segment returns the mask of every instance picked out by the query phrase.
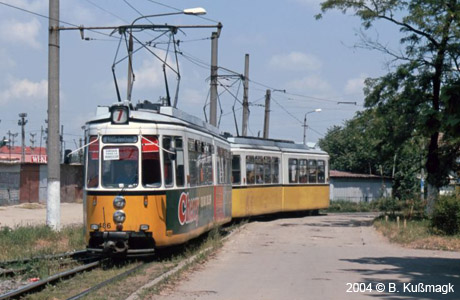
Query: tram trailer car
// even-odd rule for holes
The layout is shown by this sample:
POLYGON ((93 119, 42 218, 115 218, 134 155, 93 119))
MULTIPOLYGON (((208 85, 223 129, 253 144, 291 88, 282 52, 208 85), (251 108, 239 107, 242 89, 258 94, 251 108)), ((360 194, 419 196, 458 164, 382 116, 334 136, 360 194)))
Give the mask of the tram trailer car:
POLYGON ((171 107, 159 106, 149 103, 139 104, 134 108, 129 101, 109 107, 99 107, 97 116, 86 124, 86 138, 88 145, 86 151, 84 218, 88 250, 93 252, 130 255, 147 255, 153 253, 154 249, 183 243, 200 235, 214 226, 231 221, 231 156, 229 144, 218 132, 216 128, 196 118, 171 107))
POLYGON ((281 212, 298 211, 316 211, 329 207, 329 157, 326 152, 316 149, 311 149, 302 144, 296 144, 289 141, 271 140, 248 137, 227 138, 231 144, 232 160, 232 217, 237 218, 281 212))

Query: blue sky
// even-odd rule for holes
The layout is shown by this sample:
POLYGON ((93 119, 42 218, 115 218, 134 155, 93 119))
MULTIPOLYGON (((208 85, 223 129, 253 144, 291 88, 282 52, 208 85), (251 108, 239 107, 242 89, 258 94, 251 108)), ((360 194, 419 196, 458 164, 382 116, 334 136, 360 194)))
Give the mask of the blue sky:
MULTIPOLYGON (((329 12, 318 22, 313 16, 320 12, 318 0, 250 1, 235 0, 231 1, 201 0, 188 1, 136 0, 129 1, 132 7, 122 0, 61 0, 61 20, 72 24, 90 26, 114 26, 126 24, 140 16, 138 11, 145 15, 175 12, 174 8, 204 7, 207 11, 206 19, 191 16, 179 15, 149 19, 158 24, 167 23, 177 25, 204 24, 213 25, 215 20, 222 22, 223 27, 219 43, 219 65, 242 74, 244 70, 244 55, 250 54, 249 87, 250 114, 249 135, 262 135, 265 91, 268 87, 288 92, 272 92, 270 137, 302 142, 303 134, 302 124, 305 113, 321 107, 322 112, 309 114, 307 140, 312 143, 324 136, 329 128, 353 117, 357 111, 363 109, 363 82, 366 77, 377 77, 387 72, 384 56, 380 53, 353 47, 358 41, 359 20, 355 17, 337 12, 329 12), (358 102, 356 106, 336 103, 344 101, 358 102)), ((30 133, 36 134, 35 145, 39 146, 40 126, 46 127, 47 96, 48 20, 0 4, 0 82, 0 138, 9 130, 15 133, 20 132, 18 113, 27 112, 26 139, 29 146, 30 133)), ((117 101, 111 70, 118 44, 117 33, 110 37, 85 30, 85 35, 91 41, 82 41, 78 31, 61 31, 61 122, 64 126, 64 138, 67 148, 74 148, 82 134, 81 127, 95 112, 97 105, 109 105, 117 101)), ((181 81, 178 107, 203 119, 203 109, 209 90, 210 39, 212 29, 193 29, 178 33, 175 38, 181 40, 180 49, 185 56, 179 55, 181 81)), ((165 94, 161 64, 145 51, 139 51, 134 57, 135 78, 133 102, 146 99, 154 102, 165 94)), ((223 93, 220 97, 223 114, 220 119, 220 130, 235 133, 232 110, 235 100, 229 93, 223 93)), ((0 0, 4 2, 48 16, 48 0, 0 0)), ((122 63, 116 67, 123 94, 125 96, 126 65, 122 63)), ((368 33, 376 36, 376 29, 383 40, 394 35, 390 28, 377 27, 368 33)), ((237 101, 235 105, 239 129, 241 130, 241 106, 237 101)), ((164 56, 166 44, 159 44, 155 50, 160 56, 164 56)), ((141 41, 153 40, 154 34, 138 34, 141 41)), ((239 85, 238 81, 229 89, 235 96, 239 85)), ((221 79, 221 84, 230 86, 234 81, 221 79)), ((171 91, 174 92, 174 77, 170 76, 171 91)), ((125 48, 121 47, 119 57, 125 54, 125 48)), ((242 100, 241 85, 237 99, 242 100)), ((174 62, 170 54, 167 62, 174 62)), ((21 143, 18 135, 16 145, 21 143)), ((219 93, 225 91, 221 86, 219 93)))

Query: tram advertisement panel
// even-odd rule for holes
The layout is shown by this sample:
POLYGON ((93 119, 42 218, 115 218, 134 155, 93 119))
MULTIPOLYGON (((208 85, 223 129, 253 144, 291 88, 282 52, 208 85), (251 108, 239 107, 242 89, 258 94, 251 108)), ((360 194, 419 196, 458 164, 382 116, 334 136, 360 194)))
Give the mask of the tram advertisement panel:
POLYGON ((228 186, 217 186, 215 187, 214 208, 214 215, 215 221, 222 221, 223 219, 231 217, 231 194, 232 190, 230 185, 226 185, 228 186))
POLYGON ((186 233, 197 228, 213 222, 214 216, 214 186, 182 190, 166 191, 167 202, 166 209, 166 226, 167 230, 172 230, 174 234, 186 233))

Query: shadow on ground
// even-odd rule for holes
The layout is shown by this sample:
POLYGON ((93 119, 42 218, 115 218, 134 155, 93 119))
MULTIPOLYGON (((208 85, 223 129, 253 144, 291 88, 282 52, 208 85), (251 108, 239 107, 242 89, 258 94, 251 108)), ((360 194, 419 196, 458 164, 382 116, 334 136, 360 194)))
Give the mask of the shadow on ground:
POLYGON ((362 282, 373 283, 372 287, 373 291, 371 295, 377 298, 392 299, 460 299, 460 259, 432 257, 365 257, 357 259, 343 259, 342 261, 350 262, 362 265, 362 267, 354 269, 346 269, 343 271, 360 273, 363 277, 362 282), (421 292, 414 287, 419 284, 426 285, 433 285, 442 291, 440 286, 444 286, 444 291, 447 291, 449 283, 453 288, 454 292, 445 293, 439 292, 421 292), (388 292, 388 288, 392 283, 396 289, 395 293, 379 293, 375 291, 375 284, 380 283, 385 284, 386 292, 388 292), (375 270, 373 266, 379 266, 379 270, 375 270), (388 280, 389 277, 400 278, 388 280), (406 289, 403 288, 406 283, 406 289))

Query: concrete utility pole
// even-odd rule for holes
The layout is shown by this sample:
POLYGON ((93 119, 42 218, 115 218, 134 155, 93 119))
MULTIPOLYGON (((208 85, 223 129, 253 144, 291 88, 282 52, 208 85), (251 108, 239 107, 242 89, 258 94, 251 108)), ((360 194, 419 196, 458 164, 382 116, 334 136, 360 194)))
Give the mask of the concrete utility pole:
POLYGON ((245 54, 245 63, 244 82, 243 105, 243 109, 242 130, 242 136, 247 136, 248 125, 249 111, 248 93, 249 77, 249 54, 245 54))
POLYGON ((56 230, 60 230, 60 151, 59 147, 60 141, 59 126, 60 122, 59 109, 60 104, 59 95, 59 84, 60 72, 59 74, 60 54, 59 11, 59 0, 49 0, 49 46, 48 89, 48 142, 47 151, 48 155, 47 210, 47 217, 46 219, 47 225, 56 230))
POLYGON ((218 32, 213 32, 211 36, 211 71, 210 101, 210 124, 217 127, 217 88, 218 68, 217 64, 218 58, 218 32))
POLYGON ((19 116, 22 119, 18 120, 18 125, 21 126, 21 134, 22 146, 21 163, 24 163, 25 161, 25 125, 26 125, 28 121, 24 119, 27 117, 27 113, 20 113, 19 116))
POLYGON ((265 108, 264 127, 263 138, 266 139, 270 138, 269 137, 269 128, 270 112, 270 108, 271 90, 269 89, 266 90, 265 104, 265 108))
POLYGON ((128 77, 127 96, 127 100, 131 101, 132 90, 133 84, 133 70, 132 65, 133 45, 133 37, 131 32, 129 35, 128 54, 128 77))

